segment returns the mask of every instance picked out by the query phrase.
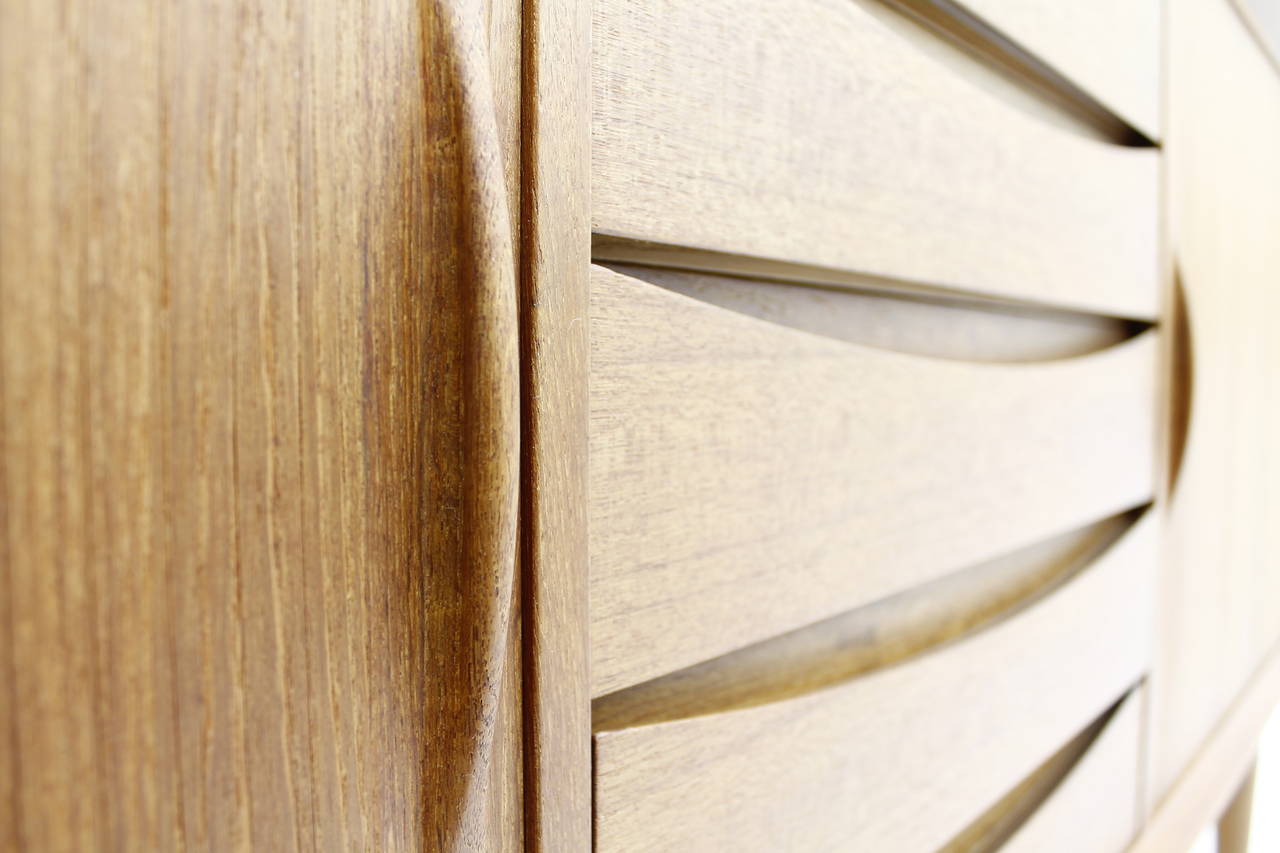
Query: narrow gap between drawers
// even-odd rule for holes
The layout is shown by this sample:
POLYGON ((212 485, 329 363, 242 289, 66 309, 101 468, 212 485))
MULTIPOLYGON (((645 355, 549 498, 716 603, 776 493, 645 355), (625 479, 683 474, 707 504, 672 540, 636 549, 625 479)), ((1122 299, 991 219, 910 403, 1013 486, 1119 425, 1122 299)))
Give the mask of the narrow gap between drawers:
POLYGON ((1158 147, 1156 142, 1054 68, 980 17, 952 0, 852 0, 875 14, 882 9, 903 20, 904 25, 895 27, 905 37, 913 37, 913 29, 933 37, 973 60, 1012 88, 1028 93, 1025 105, 1045 118, 1059 113, 1062 123, 1107 142, 1128 147, 1158 147))
POLYGON ((944 306, 952 305, 977 310, 1015 315, 1069 316, 1130 322, 1138 332, 1157 324, 1154 315, 1123 315, 1093 310, 1090 306, 1055 303, 981 294, 942 284, 878 275, 857 271, 701 248, 641 240, 604 232, 593 232, 591 249, 592 263, 611 266, 624 265, 638 269, 695 272, 763 282, 818 287, 897 299, 916 299, 944 306))
POLYGON ((878 670, 901 663, 988 628, 1035 603, 1087 569, 1128 531, 1150 506, 1146 504, 1059 535, 848 612, 643 683, 597 697, 592 704, 593 732, 616 730, 766 704, 802 695, 878 670))
POLYGON ((776 324, 860 345, 930 357, 975 362, 1022 363, 1053 361, 1091 354, 1125 342, 1152 327, 1150 323, 1096 314, 963 298, 912 293, 888 293, 872 287, 836 286, 606 261, 603 265, 618 273, 712 305, 776 324))
POLYGON ((937 853, 993 853, 1011 839, 1062 786, 1100 740, 1125 703, 1135 696, 1142 684, 1141 680, 1129 688, 1103 712, 972 823, 937 853))

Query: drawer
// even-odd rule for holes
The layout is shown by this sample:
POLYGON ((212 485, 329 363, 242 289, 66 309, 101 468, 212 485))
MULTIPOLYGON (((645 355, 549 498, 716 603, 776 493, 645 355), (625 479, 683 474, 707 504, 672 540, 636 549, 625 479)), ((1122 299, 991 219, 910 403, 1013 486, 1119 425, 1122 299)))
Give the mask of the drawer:
POLYGON ((1149 501, 1152 485, 1156 342, 1151 331, 1087 356, 1026 364, 974 363, 908 355, 838 341, 738 314, 599 267, 592 272, 588 454, 592 694, 604 694, 805 625, 1149 501))
POLYGON ((812 279, 837 270, 1136 318, 1152 318, 1157 311, 1156 261, 1157 152, 1100 142, 1051 123, 983 87, 907 35, 910 27, 888 26, 874 6, 849 0, 789 0, 770 4, 743 0, 597 0, 593 36, 592 222, 599 239, 597 257, 626 260, 625 254, 681 248, 764 262, 803 265, 812 279))
POLYGON ((595 733, 595 818, 597 850, 825 850, 926 851, 938 849, 984 814, 1136 683, 1148 668, 1156 536, 1155 520, 1148 514, 1099 558, 1051 592, 986 629, 897 664, 827 688, 757 706, 595 733))
POLYGON ((963 7, 1051 68, 1152 139, 1159 137, 1160 43, 1162 12, 1160 0, 1076 0, 1067 3, 1056 0, 965 0, 955 5, 928 0, 896 0, 908 9, 931 10, 963 7))
POLYGON ((1123 701, 1085 752, 1039 807, 1019 826, 999 849, 1001 853, 1120 853, 1127 848, 1138 828, 1139 803, 1138 798, 1142 713, 1145 687, 1141 687, 1123 701))

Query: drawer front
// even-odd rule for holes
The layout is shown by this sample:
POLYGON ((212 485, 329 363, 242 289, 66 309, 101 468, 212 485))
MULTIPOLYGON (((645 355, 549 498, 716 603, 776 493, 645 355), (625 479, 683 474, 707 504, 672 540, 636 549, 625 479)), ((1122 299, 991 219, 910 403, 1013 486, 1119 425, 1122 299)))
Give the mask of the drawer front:
MULTIPOLYGON (((1159 55, 1162 11, 1160 0, 1073 0, 965 0, 960 4, 1051 67, 1153 140, 1159 136, 1159 55)), ((900 0, 912 8, 926 4, 939 5, 932 0, 900 0)))
POLYGON ((1045 800, 1014 832, 1000 849, 1001 853, 1121 853, 1131 842, 1138 826, 1139 804, 1138 800, 1142 715, 1145 688, 1140 688, 1123 701, 1085 752, 1045 800))
POLYGON ((1149 514, 1092 564, 1045 597, 987 629, 894 666, 822 690, 755 707, 596 734, 596 838, 599 851, 725 849, 749 851, 848 849, 887 851, 935 850, 966 828, 1127 691, 1145 671, 1148 662, 1156 528, 1149 514))
POLYGON ((1054 125, 989 91, 913 40, 910 27, 890 26, 867 5, 847 0, 795 0, 765 4, 749 0, 597 0, 593 32, 592 228, 600 235, 864 274, 1138 318, 1152 318, 1157 310, 1156 258, 1157 153, 1153 150, 1108 144, 1054 125))
POLYGON ((589 466, 590 596, 593 695, 600 695, 777 635, 1145 502, 1151 497, 1155 340, 1150 332, 1090 355, 1040 364, 981 364, 911 356, 837 341, 734 313, 598 267, 592 277, 589 466))

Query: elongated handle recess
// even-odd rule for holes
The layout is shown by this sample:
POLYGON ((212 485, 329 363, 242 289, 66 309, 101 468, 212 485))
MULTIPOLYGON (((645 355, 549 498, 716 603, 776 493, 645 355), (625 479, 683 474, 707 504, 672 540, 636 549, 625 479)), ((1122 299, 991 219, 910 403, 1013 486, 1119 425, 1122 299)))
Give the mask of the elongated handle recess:
POLYGON ((439 849, 485 849, 490 805, 497 794, 490 782, 509 645, 513 607, 519 479, 519 392, 516 257, 488 53, 485 6, 481 0, 428 0, 423 9, 425 34, 439 36, 446 51, 434 79, 428 79, 427 98, 451 96, 457 157, 457 180, 441 191, 456 190, 458 198, 441 198, 441 205, 458 205, 458 277, 453 286, 461 287, 461 503, 458 563, 448 606, 456 622, 438 642, 432 658, 445 679, 434 692, 445 715, 427 721, 429 773, 427 846, 439 849), (432 82, 443 82, 443 92, 431 91, 432 82))

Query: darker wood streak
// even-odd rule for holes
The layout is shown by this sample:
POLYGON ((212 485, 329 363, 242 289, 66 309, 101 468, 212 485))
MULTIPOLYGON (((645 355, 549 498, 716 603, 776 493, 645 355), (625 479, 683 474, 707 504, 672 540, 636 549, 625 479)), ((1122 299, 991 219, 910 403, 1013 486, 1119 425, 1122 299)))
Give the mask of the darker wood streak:
POLYGON ((173 4, 140 0, 106 6, 18 1, 0 7, 0 437, 0 671, 8 676, 0 712, 0 847, 56 851, 98 849, 516 849, 520 844, 518 614, 513 601, 519 439, 514 248, 510 204, 516 125, 493 77, 516 77, 515 30, 490 27, 511 18, 476 0, 376 0, 368 4, 173 4))
POLYGON ((1092 523, 956 572, 839 615, 676 672, 596 698, 592 703, 594 732, 617 730, 790 700, 907 661, 965 637, 990 628, 1048 596, 1096 562, 1143 516, 1146 506, 1092 523))

